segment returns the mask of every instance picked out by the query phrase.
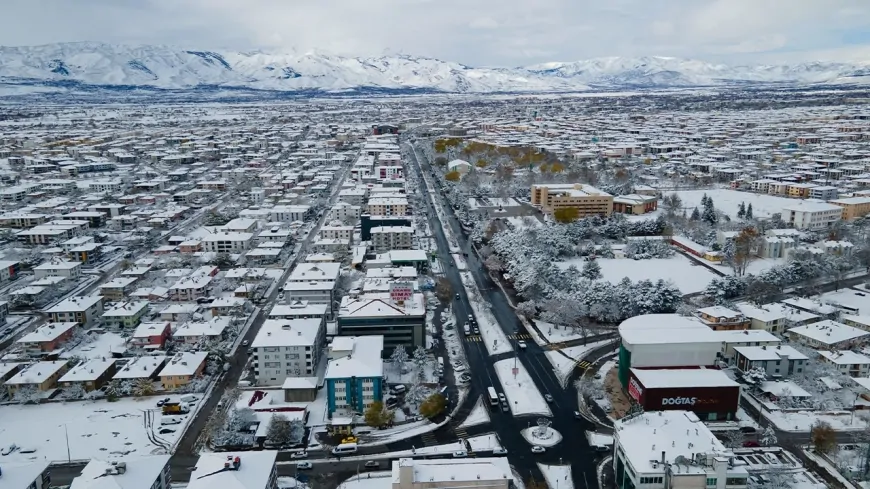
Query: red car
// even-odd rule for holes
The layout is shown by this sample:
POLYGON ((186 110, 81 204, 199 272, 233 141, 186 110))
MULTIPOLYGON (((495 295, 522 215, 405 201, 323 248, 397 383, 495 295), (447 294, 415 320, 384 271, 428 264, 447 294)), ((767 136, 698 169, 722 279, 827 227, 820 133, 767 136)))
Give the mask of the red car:
POLYGON ((752 448, 756 447, 760 447, 760 445, 758 442, 749 440, 751 441, 746 441, 743 443, 743 447, 752 448))

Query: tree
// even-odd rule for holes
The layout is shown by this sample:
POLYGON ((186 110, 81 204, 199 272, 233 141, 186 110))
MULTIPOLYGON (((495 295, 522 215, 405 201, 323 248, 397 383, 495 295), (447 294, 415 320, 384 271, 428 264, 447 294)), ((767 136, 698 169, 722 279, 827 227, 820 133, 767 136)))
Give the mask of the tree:
POLYGON ((426 368, 429 364, 430 358, 428 353, 423 346, 417 346, 413 354, 413 361, 415 368, 416 378, 418 383, 422 383, 425 379, 426 368))
POLYGON ((741 202, 738 207, 737 217, 741 219, 743 219, 746 215, 746 210, 745 203, 741 202))
POLYGON ((486 160, 480 159, 475 163, 476 167, 480 168, 484 168, 489 164, 485 161, 486 160))
POLYGON ((584 262, 582 270, 580 274, 581 276, 590 280, 596 280, 602 278, 601 267, 594 258, 592 259, 588 259, 584 262))
POLYGON ((461 176, 459 172, 454 170, 449 172, 445 174, 445 179, 452 182, 458 182, 461 178, 461 176))
POLYGON ((755 384, 759 384, 766 380, 766 371, 761 367, 754 367, 743 373, 743 378, 748 382, 755 384))
POLYGON ((13 396, 13 400, 22 404, 35 403, 39 401, 40 397, 40 391, 32 386, 25 386, 17 390, 13 396))
POLYGON ((830 424, 823 420, 817 420, 813 425, 811 431, 811 440, 817 452, 824 454, 833 452, 837 446, 837 436, 836 432, 830 424))
POLYGON ((673 215, 682 208, 682 201, 678 195, 674 193, 664 197, 663 200, 663 204, 666 210, 669 215, 673 215))
POLYGON ((444 277, 439 277, 436 282, 435 290, 435 294, 438 299, 443 303, 448 303, 452 300, 454 293, 452 286, 448 280, 444 277))
POLYGON ((114 379, 107 384, 105 392, 106 398, 109 402, 113 402, 118 400, 118 398, 121 394, 121 383, 119 379, 114 379))
POLYGON ((531 300, 529 301, 524 301, 519 303, 516 308, 516 312, 528 318, 533 318, 537 313, 537 306, 535 302, 531 300))
POLYGON ((267 441, 275 445, 284 446, 291 444, 293 440, 291 423, 285 415, 281 414, 273 414, 270 419, 266 436, 267 441))
POLYGON ((409 360, 409 356, 404 346, 400 345, 396 346, 391 354, 390 359, 391 363, 398 368, 399 368, 401 373, 407 372, 407 364, 409 360))
POLYGON ((718 220, 712 198, 705 195, 704 193, 704 198, 702 198, 702 205, 701 220, 711 225, 711 226, 715 226, 718 220))
POLYGON ((760 237, 756 229, 752 227, 746 227, 734 238, 727 241, 723 250, 724 260, 732 269, 737 276, 744 276, 749 263, 756 258, 755 254, 760 240, 760 237))
POLYGON ((576 221, 579 217, 579 210, 574 207, 567 207, 556 209, 553 213, 553 217, 556 222, 563 223, 570 223, 576 221))
POLYGON ((447 405, 447 399, 439 393, 436 393, 429 396, 420 406, 419 411, 421 415, 427 418, 433 418, 443 413, 447 405))
POLYGON ((752 203, 749 203, 746 209, 745 215, 746 219, 753 219, 753 208, 752 203))
POLYGON ((697 207, 694 207, 692 212, 689 218, 692 221, 698 221, 702 218, 701 217, 700 213, 697 207))
POLYGON ((501 271, 503 267, 502 263, 498 256, 494 254, 490 254, 484 261, 484 266, 489 270, 495 272, 501 271))
POLYGON ((776 446, 778 442, 775 431, 771 425, 767 425, 761 434, 759 439, 761 445, 766 446, 776 446))
POLYGON ((742 447, 745 440, 745 436, 743 432, 738 429, 734 429, 736 430, 731 430, 725 433, 725 440, 724 440, 726 447, 734 449, 742 447))
POLYGON ((150 379, 144 378, 140 378, 135 381, 132 389, 132 393, 134 396, 141 397, 152 395, 154 392, 154 387, 153 383, 150 379))
POLYGON ((381 401, 375 401, 367 408, 364 414, 364 418, 367 425, 378 428, 380 428, 392 422, 394 414, 393 412, 386 409, 381 401))

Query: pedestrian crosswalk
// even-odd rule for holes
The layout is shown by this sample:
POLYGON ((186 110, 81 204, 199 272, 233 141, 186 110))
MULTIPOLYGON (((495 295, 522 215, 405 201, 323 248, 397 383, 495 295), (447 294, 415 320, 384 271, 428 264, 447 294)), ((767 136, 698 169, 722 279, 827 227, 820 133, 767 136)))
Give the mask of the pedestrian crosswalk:
POLYGON ((433 446, 437 444, 437 441, 435 437, 431 432, 427 432, 422 435, 422 437, 423 441, 426 446, 433 446))
POLYGON ((589 368, 593 365, 589 362, 584 360, 580 361, 575 362, 576 366, 576 368, 584 369, 584 370, 589 368))
MULTIPOLYGON (((512 340, 531 340, 531 335, 524 333, 518 334, 507 335, 508 338, 512 340)), ((480 342, 484 341, 483 337, 479 335, 471 335, 465 337, 466 341, 473 342, 480 342)))
POLYGON ((458 439, 467 439, 468 435, 467 431, 463 428, 454 428, 454 431, 458 439))

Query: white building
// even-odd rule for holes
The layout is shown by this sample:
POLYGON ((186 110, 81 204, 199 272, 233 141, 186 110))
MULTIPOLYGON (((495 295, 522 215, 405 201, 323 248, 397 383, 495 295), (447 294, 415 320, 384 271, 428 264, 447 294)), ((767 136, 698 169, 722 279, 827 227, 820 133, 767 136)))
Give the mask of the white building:
POLYGON ((218 253, 240 253, 250 249, 254 234, 245 232, 218 232, 220 233, 209 234, 202 237, 201 240, 203 251, 218 253))
POLYGON ((107 461, 91 459, 84 468, 79 476, 74 479, 69 489, 107 489, 111 488, 124 489, 170 489, 171 478, 170 474, 169 455, 150 455, 126 459, 118 461, 107 461))
POLYGON ((507 489, 511 487, 517 487, 507 457, 481 457, 479 458, 451 459, 437 459, 427 460, 407 458, 403 458, 392 463, 392 489, 453 489, 459 487, 485 489, 507 489))
POLYGON ((255 372, 257 373, 258 385, 282 385, 286 377, 310 377, 316 375, 321 353, 325 340, 325 326, 322 319, 266 319, 251 346, 254 351, 255 372))
POLYGON ((77 296, 66 299, 56 304, 43 312, 48 314, 51 322, 77 322, 84 326, 90 325, 94 320, 102 315, 103 309, 103 297, 98 295, 92 295, 90 296, 77 296))
POLYGON ((38 279, 50 276, 57 276, 72 280, 78 279, 81 276, 82 262, 60 261, 53 261, 41 264, 33 268, 34 272, 34 277, 38 279))
POLYGON ((320 235, 322 239, 339 240, 351 240, 353 236, 353 226, 346 226, 341 225, 337 226, 322 226, 320 230, 320 235))
POLYGON ((825 320, 814 323, 789 329, 786 334, 791 340, 799 342, 814 348, 822 348, 830 350, 837 349, 847 349, 861 341, 865 340, 870 333, 866 331, 831 320, 825 320))
POLYGON ((29 463, 4 463, 0 469, 2 469, 2 475, 0 479, 4 485, 4 489, 47 489, 50 485, 50 479, 49 462, 45 461, 36 461, 29 463))
POLYGON ((349 220, 355 220, 359 219, 361 212, 361 205, 353 205, 346 202, 337 202, 331 209, 329 215, 328 220, 338 220, 346 223, 349 220))
POLYGON ((865 355, 848 350, 828 351, 822 350, 817 353, 826 361, 832 364, 841 372, 852 377, 867 377, 870 373, 870 357, 865 355))
POLYGON ((796 229, 800 229, 814 231, 828 228, 835 222, 841 219, 843 208, 835 205, 822 202, 803 200, 784 207, 782 218, 785 222, 792 224, 796 229))
POLYGON ((686 411, 656 411, 643 413, 616 421, 614 433, 614 453, 613 462, 616 486, 626 488, 663 489, 671 488, 692 489, 740 489, 747 486, 748 472, 744 466, 734 463, 734 455, 699 419, 696 414, 686 411))
POLYGON ((395 250, 408 250, 412 248, 412 238, 414 231, 412 227, 402 226, 378 226, 371 229, 372 244, 375 251, 380 253, 395 250))

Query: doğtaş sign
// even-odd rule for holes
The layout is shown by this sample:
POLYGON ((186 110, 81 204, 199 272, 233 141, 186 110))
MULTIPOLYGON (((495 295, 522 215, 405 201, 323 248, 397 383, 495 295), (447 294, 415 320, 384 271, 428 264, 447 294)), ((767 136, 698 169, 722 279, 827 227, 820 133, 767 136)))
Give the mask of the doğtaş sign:
POLYGON ((629 382, 628 389, 629 394, 636 402, 641 402, 641 398, 643 391, 643 389, 635 378, 631 378, 629 382))

